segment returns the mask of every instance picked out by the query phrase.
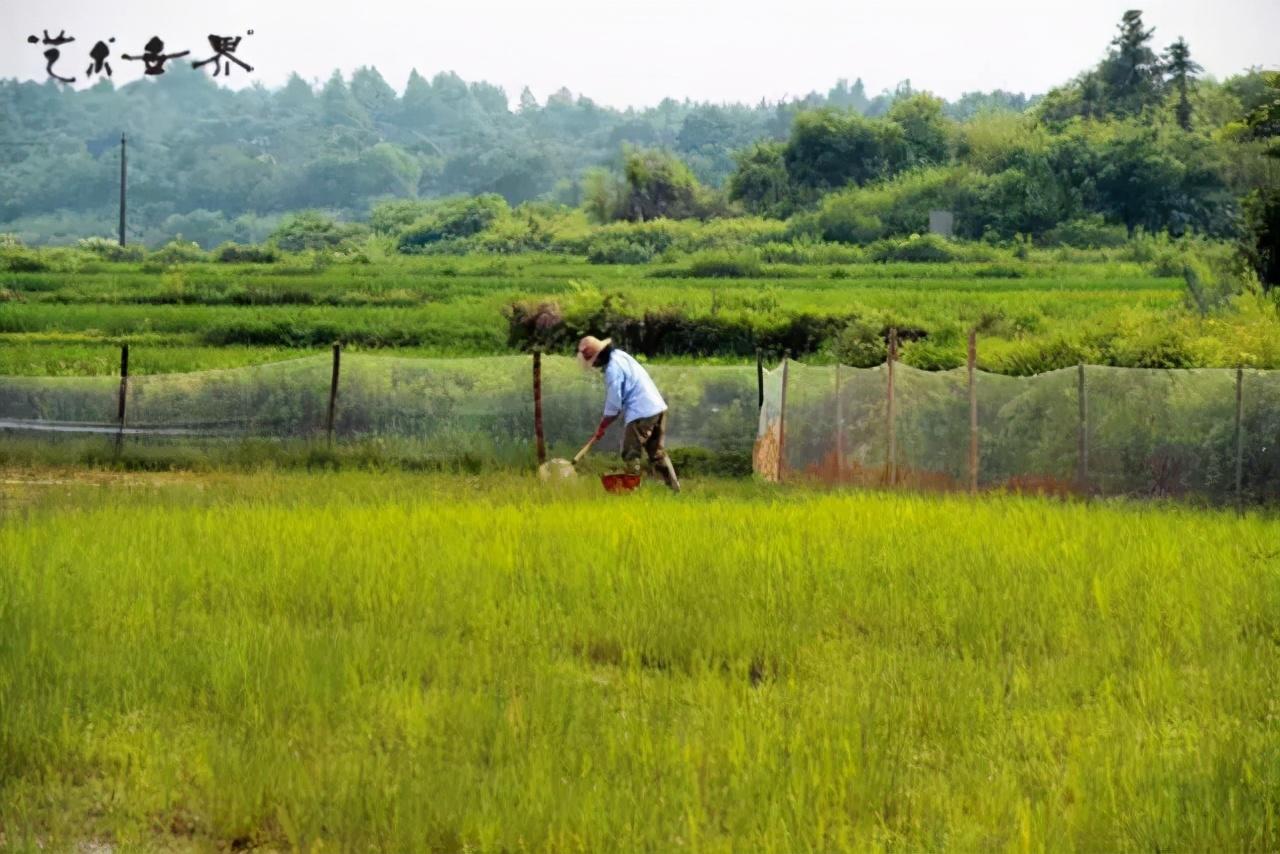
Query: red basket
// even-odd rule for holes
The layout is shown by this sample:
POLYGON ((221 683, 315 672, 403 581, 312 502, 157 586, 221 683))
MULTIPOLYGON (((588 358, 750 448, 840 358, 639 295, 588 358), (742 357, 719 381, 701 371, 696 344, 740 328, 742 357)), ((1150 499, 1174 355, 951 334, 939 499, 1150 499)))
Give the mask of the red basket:
POLYGON ((629 492, 637 488, 641 481, 641 475, 627 473, 603 474, 600 481, 607 492, 614 493, 624 493, 629 492))

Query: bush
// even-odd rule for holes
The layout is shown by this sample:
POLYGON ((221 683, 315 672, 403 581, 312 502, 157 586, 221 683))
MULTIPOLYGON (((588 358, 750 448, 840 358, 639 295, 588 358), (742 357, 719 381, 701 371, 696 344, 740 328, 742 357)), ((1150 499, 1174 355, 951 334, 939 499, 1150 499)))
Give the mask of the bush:
POLYGON ((91 237, 82 239, 77 242, 77 248, 93 254, 102 259, 114 262, 135 262, 143 260, 146 254, 145 250, 141 245, 135 244, 120 246, 117 241, 101 237, 91 237))
POLYGON ((431 212, 417 220, 401 232, 397 241, 397 248, 400 252, 411 253, 424 251, 433 244, 470 238, 484 231, 500 219, 510 215, 510 209, 504 198, 494 193, 479 196, 454 199, 439 203, 431 212))
POLYGON ((834 342, 834 350, 837 360, 843 364, 859 368, 870 368, 884 363, 887 358, 887 345, 883 329, 864 320, 854 320, 845 326, 837 335, 834 342))
POLYGON ((206 259, 206 255, 196 242, 184 241, 179 237, 172 240, 159 249, 150 254, 151 260, 166 265, 201 262, 206 259))
POLYGON ((807 264, 850 264, 859 263, 864 260, 864 255, 860 247, 835 243, 798 241, 789 242, 769 242, 760 247, 760 258, 764 263, 807 264))
POLYGON ((215 250, 214 256, 219 263, 247 263, 272 264, 279 260, 279 255, 275 248, 267 244, 254 244, 244 245, 232 243, 224 243, 215 250))
POLYGON ((36 251, 28 249, 18 244, 0 245, 0 270, 20 273, 25 272, 42 272, 49 270, 49 265, 36 251))
POLYGON ((397 235, 410 225, 428 215, 440 203, 416 199, 391 199, 376 203, 370 211, 369 224, 374 233, 385 235, 397 235))
POLYGON ((818 227, 823 239, 838 242, 864 244, 886 237, 902 237, 927 230, 930 209, 947 209, 961 213, 970 205, 979 177, 962 167, 918 169, 873 186, 848 188, 828 195, 822 200, 817 216, 818 227))
POLYGON ((918 340, 905 343, 902 349, 902 359, 903 363, 915 368, 932 371, 948 370, 962 366, 966 361, 965 355, 954 345, 927 340, 918 340))
POLYGON ((1200 367, 1200 361, 1194 353, 1186 336, 1177 329, 1162 325, 1143 329, 1112 341, 1109 363, 1121 367, 1173 369, 1200 367))
POLYGON ((878 241, 869 248, 869 256, 872 260, 880 262, 894 261, 917 262, 947 262, 960 259, 960 254, 952 243, 937 235, 928 234, 924 235, 914 235, 904 240, 889 239, 878 241))
POLYGON ((1039 242, 1044 246, 1054 247, 1063 246, 1085 249, 1118 248, 1125 245, 1129 239, 1124 226, 1107 224, 1101 214, 1062 223, 1048 230, 1039 242))
POLYGON ((593 264, 644 264, 655 258, 655 250, 649 245, 632 241, 620 236, 610 235, 592 240, 587 251, 588 261, 593 264))
POLYGON ((503 311, 508 323, 508 346, 514 346, 523 351, 530 351, 536 348, 548 350, 556 348, 559 344, 564 343, 564 317, 560 306, 554 302, 521 301, 512 304, 503 311))
POLYGON ((1047 340, 1022 342, 1006 352, 992 362, 991 369, 998 373, 1019 376, 1029 376, 1075 366, 1081 363, 1095 363, 1099 361, 1097 352, 1083 343, 1059 337, 1047 340))
POLYGON ((620 222, 593 228, 566 228, 557 233, 550 245, 551 250, 572 254, 591 255, 593 247, 600 247, 596 254, 607 257, 611 251, 609 247, 624 241, 644 247, 652 258, 670 251, 688 253, 715 249, 734 250, 791 240, 790 224, 760 218, 742 217, 701 222, 658 219, 641 222, 620 222))
POLYGON ((751 278, 759 276, 762 270, 758 254, 746 252, 733 253, 725 252, 705 252, 697 255, 692 258, 684 271, 687 276, 695 278, 751 278))
POLYGON ((367 235, 367 228, 357 223, 340 223, 330 217, 315 211, 305 211, 286 218, 271 235, 270 241, 281 250, 288 252, 300 252, 310 250, 325 250, 347 246, 352 242, 367 235))

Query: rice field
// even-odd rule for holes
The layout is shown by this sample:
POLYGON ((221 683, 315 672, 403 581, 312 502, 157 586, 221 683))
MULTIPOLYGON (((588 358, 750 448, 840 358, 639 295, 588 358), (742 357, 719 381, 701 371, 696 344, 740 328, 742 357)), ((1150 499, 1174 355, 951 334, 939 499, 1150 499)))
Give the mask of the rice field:
POLYGON ((118 370, 120 343, 130 343, 133 373, 166 373, 254 364, 326 349, 335 339, 356 350, 394 349, 401 355, 464 356, 515 353, 504 312, 516 301, 555 302, 577 323, 599 331, 625 317, 679 316, 690 345, 665 349, 659 357, 751 361, 755 342, 770 340, 770 330, 800 316, 815 327, 812 336, 784 345, 799 357, 831 360, 837 331, 853 317, 876 328, 911 329, 901 356, 906 363, 930 370, 963 363, 967 330, 980 330, 979 363, 992 372, 1025 374, 1076 363, 1073 354, 1092 362, 1141 367, 1280 367, 1280 325, 1273 301, 1248 296, 1204 319, 1189 310, 1185 283, 1146 264, 1110 260, 1067 261, 1039 252, 1029 260, 937 263, 766 264, 752 277, 691 277, 680 263, 602 266, 578 257, 548 255, 379 258, 367 264, 314 264, 301 255, 275 265, 196 263, 167 266, 82 259, 63 268, 28 272, 0 271, 0 375, 103 375, 118 370), (738 340, 730 341, 724 324, 731 324, 738 340))
POLYGON ((120 849, 667 850, 1276 850, 1280 841, 1280 520, 1165 507, 993 497, 981 500, 768 488, 758 483, 693 479, 677 499, 656 488, 610 498, 585 479, 551 491, 531 477, 348 473, 95 476, 89 483, 57 471, 7 473, 0 501, 0 848, 62 850, 109 845, 120 849))

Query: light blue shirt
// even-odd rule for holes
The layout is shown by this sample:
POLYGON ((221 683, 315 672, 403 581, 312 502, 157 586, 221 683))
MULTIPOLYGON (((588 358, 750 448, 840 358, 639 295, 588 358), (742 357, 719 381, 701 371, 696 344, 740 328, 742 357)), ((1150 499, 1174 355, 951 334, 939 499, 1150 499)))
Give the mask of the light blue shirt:
POLYGON ((609 361, 603 371, 606 390, 604 417, 610 417, 622 414, 624 424, 659 414, 667 409, 666 404, 648 373, 633 357, 615 348, 611 352, 609 361))

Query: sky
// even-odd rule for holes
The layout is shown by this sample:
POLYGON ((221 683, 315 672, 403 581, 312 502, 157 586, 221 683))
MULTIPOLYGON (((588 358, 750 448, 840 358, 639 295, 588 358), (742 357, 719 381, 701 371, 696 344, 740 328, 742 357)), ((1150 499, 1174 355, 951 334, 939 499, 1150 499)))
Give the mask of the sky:
MULTIPOLYGON (((142 63, 120 59, 120 53, 140 54, 147 39, 159 34, 169 52, 191 49, 186 61, 211 56, 207 35, 244 36, 236 55, 255 68, 251 75, 233 66, 229 85, 282 85, 293 70, 315 82, 371 64, 400 92, 413 67, 425 76, 452 70, 468 81, 485 80, 504 87, 513 105, 526 84, 540 102, 562 86, 611 107, 650 106, 667 97, 715 102, 774 101, 828 89, 838 78, 862 78, 870 95, 910 78, 913 86, 953 100, 965 91, 997 89, 1040 94, 1100 60, 1123 13, 1134 1, 1074 0, 1070 2, 917 0, 884 3, 847 0, 529 0, 400 1, 222 0, 176 3, 171 0, 0 0, 0 78, 46 80, 44 45, 28 43, 27 36, 64 31, 77 41, 64 45, 56 70, 83 85, 93 43, 112 37, 110 61, 117 84, 140 78, 142 63)), ((1160 49, 1181 35, 1208 73, 1221 78, 1253 66, 1280 68, 1280 1, 1264 0, 1165 0, 1140 5, 1160 49)))

